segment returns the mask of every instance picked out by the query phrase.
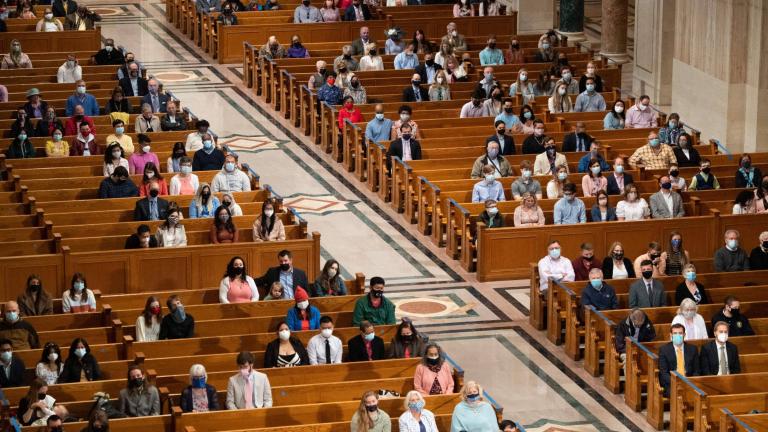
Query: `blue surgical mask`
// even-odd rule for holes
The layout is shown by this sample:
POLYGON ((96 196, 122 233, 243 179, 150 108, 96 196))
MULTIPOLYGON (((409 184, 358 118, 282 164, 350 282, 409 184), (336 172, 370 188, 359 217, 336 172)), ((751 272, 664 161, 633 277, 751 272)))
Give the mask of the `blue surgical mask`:
POLYGON ((560 257, 561 253, 561 252, 560 248, 554 248, 550 250, 549 251, 549 256, 554 259, 558 259, 560 257))
POLYGON ((622 165, 615 165, 614 168, 615 172, 618 173, 623 173, 624 169, 624 166, 622 165))
POLYGON ((695 281, 696 279, 696 272, 692 271, 689 271, 685 273, 685 276, 686 280, 691 281, 695 281))
POLYGON ((225 170, 228 172, 233 172, 235 169, 235 164, 231 162, 227 162, 225 165, 225 170))
POLYGON ((411 410, 420 411, 424 408, 425 404, 424 400, 420 400, 415 402, 410 402, 408 405, 411 410))
POLYGON ((649 140, 649 144, 653 147, 654 147, 658 146, 660 142, 658 138, 654 138, 654 139, 649 140))
POLYGON ((74 287, 75 291, 80 292, 85 288, 85 286, 84 282, 81 281, 77 281, 73 284, 73 289, 74 287))
POLYGON ((193 377, 192 380, 192 387, 195 388, 205 388, 206 386, 206 378, 204 377, 193 377))
POLYGON ((86 349, 84 348, 77 348, 74 352, 75 355, 79 358, 83 358, 86 353, 86 349))
POLYGON ((676 248, 678 248, 680 245, 680 240, 678 239, 672 239, 671 241, 671 245, 676 248))
POLYGON ((598 278, 599 279, 591 279, 590 282, 593 288, 598 289, 602 287, 602 279, 598 278))
POLYGON ((123 128, 125 127, 119 127, 115 128, 116 135, 117 134, 123 134, 125 129, 123 128))
POLYGON ((595 175, 599 174, 601 172, 601 168, 598 166, 596 167, 592 167, 591 170, 592 174, 595 175))
POLYGON ((210 150, 213 148, 213 144, 211 140, 207 140, 203 141, 203 146, 205 150, 210 150))
POLYGON ((384 114, 382 113, 376 113, 375 116, 376 119, 381 121, 382 120, 384 119, 384 114))
POLYGON ((674 345, 679 346, 683 344, 684 336, 683 334, 673 334, 672 337, 672 341, 674 345))
POLYGON ((591 93, 594 92, 595 88, 595 85, 593 84, 587 84, 586 87, 587 92, 591 93))
POLYGON ((370 334, 365 334, 364 339, 369 342, 374 340, 375 336, 375 333, 368 333, 370 334))
POLYGON ((6 320, 10 322, 14 322, 18 320, 19 317, 18 312, 12 311, 14 312, 6 312, 5 315, 6 320))
POLYGON ((727 247, 732 250, 733 250, 737 249, 738 245, 738 240, 732 239, 727 241, 727 247))

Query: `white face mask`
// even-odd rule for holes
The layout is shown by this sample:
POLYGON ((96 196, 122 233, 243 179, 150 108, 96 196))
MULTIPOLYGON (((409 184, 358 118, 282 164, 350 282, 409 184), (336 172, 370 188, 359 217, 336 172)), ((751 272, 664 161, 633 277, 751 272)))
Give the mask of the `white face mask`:
POLYGON ((289 340, 291 333, 291 331, 287 329, 285 329, 279 331, 279 338, 284 341, 285 341, 289 340))
POLYGON ((297 303, 297 307, 302 310, 306 310, 309 304, 309 300, 305 300, 297 303))
POLYGON ((333 329, 331 329, 325 328, 327 329, 322 329, 321 332, 322 336, 327 339, 331 337, 333 333, 333 329))
POLYGON ((330 268, 328 271, 328 276, 331 278, 335 277, 337 273, 337 270, 333 268, 330 268))
POLYGON ((266 217, 272 217, 273 213, 274 215, 274 210, 265 210, 264 213, 266 217))
POLYGON ((622 113, 624 111, 624 107, 620 106, 616 106, 615 108, 615 112, 620 113, 622 113))
POLYGON ((728 333, 718 333, 717 336, 718 341, 721 343, 726 343, 728 339, 728 333))

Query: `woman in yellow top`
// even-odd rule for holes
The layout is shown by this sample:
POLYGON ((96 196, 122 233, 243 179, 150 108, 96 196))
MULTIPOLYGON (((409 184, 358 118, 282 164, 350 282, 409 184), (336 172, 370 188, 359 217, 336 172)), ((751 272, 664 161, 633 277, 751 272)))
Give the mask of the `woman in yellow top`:
POLYGON ((47 141, 45 147, 47 157, 65 157, 69 156, 69 143, 63 140, 63 134, 62 130, 57 128, 58 129, 54 129, 52 136, 52 140, 47 141))

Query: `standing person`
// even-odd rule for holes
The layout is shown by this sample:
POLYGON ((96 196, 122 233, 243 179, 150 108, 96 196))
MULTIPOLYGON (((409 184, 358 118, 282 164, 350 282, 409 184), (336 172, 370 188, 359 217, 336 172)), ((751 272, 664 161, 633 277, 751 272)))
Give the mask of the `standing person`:
POLYGON ((237 357, 237 362, 239 373, 229 378, 226 397, 226 408, 230 410, 240 409, 263 408, 267 408, 272 407, 273 402, 272 398, 271 387, 267 375, 254 370, 254 366, 255 360, 252 353, 248 351, 241 351, 237 357))
POLYGON ((128 384, 127 388, 122 389, 119 394, 120 407, 120 411, 128 417, 156 416, 161 414, 159 393, 156 387, 146 382, 141 365, 134 364, 129 367, 127 375, 128 384))

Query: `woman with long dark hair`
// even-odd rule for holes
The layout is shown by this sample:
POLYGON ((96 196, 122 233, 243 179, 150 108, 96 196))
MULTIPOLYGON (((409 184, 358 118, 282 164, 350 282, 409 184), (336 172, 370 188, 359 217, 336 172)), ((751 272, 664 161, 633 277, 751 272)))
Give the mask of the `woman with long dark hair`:
POLYGON ((69 355, 65 362, 63 370, 59 378, 58 383, 70 383, 92 381, 101 379, 101 372, 97 361, 91 353, 90 347, 84 338, 75 338, 70 347, 69 355))
POLYGON ((58 345, 53 342, 49 342, 42 348, 41 358, 36 366, 35 373, 36 377, 44 381, 48 385, 56 384, 63 369, 63 362, 61 356, 61 351, 58 345))
POLYGON ((43 289, 42 280, 37 274, 31 274, 27 280, 27 286, 24 293, 17 297, 17 302, 22 316, 26 316, 49 315, 53 314, 53 300, 50 294, 43 289))
POLYGON ((87 287, 87 282, 83 273, 75 272, 71 280, 71 287, 62 293, 62 309, 64 313, 69 313, 92 312, 96 310, 95 294, 87 287))
POLYGON ((229 262, 223 278, 220 283, 219 290, 219 299, 222 304, 254 302, 259 300, 259 293, 255 282, 253 278, 247 274, 247 270, 245 260, 239 256, 235 256, 229 262))
POLYGON ((285 228, 280 218, 275 213, 275 201, 271 199, 264 202, 260 217, 256 218, 253 225, 253 238, 254 242, 281 241, 286 240, 285 228))
POLYGON ((337 260, 333 259, 329 259, 325 264, 321 273, 312 285, 312 296, 315 297, 348 295, 345 284, 340 274, 340 266, 337 260))
POLYGON ((214 220, 210 230, 210 241, 215 244, 224 243, 234 243, 238 242, 239 235, 239 231, 232 221, 231 213, 227 207, 219 206, 216 210, 214 220))
POLYGON ((136 324, 136 339, 140 342, 146 342, 155 341, 159 340, 160 326, 162 319, 162 313, 160 300, 154 296, 148 296, 144 309, 137 319, 136 324))

